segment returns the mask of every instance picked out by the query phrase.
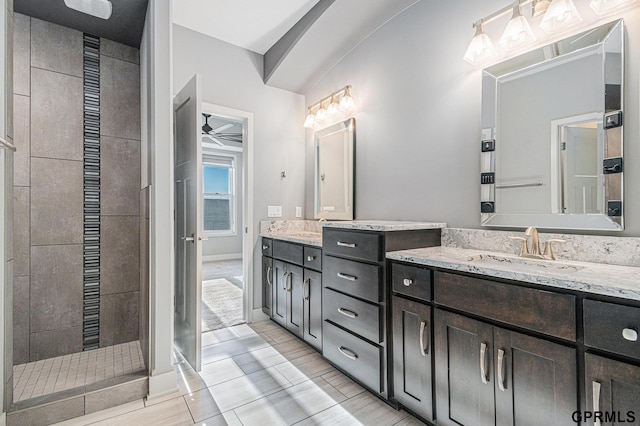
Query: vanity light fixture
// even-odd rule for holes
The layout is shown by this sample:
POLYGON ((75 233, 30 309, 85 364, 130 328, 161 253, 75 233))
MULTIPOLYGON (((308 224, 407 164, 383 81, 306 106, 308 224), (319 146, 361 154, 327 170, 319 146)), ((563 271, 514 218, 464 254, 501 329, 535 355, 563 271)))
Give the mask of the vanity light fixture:
POLYGON ((552 1, 548 0, 533 0, 532 5, 532 17, 535 18, 543 16, 546 12, 552 1))
POLYGON ((348 85, 313 104, 308 107, 308 112, 303 127, 312 129, 321 128, 347 118, 353 114, 357 109, 354 101, 350 93, 351 86, 348 85))
POLYGON ((65 5, 71 9, 96 17, 106 20, 110 18, 112 13, 112 4, 110 0, 64 0, 65 5))
POLYGON ((483 64, 497 57, 498 55, 496 50, 490 38, 484 33, 483 28, 484 22, 481 20, 474 24, 475 34, 463 58, 468 62, 475 65, 483 64))
POLYGON ((523 48, 536 42, 536 38, 526 18, 521 14, 520 1, 515 1, 513 7, 513 14, 506 27, 500 39, 499 43, 505 50, 510 51, 519 48, 523 48))
POLYGON ((582 22, 582 18, 578 12, 572 0, 553 0, 549 6, 541 22, 540 26, 546 33, 551 34, 569 28, 582 22))
POLYGON ((590 7, 599 15, 607 14, 622 9, 631 4, 637 0, 592 0, 590 3, 590 7))

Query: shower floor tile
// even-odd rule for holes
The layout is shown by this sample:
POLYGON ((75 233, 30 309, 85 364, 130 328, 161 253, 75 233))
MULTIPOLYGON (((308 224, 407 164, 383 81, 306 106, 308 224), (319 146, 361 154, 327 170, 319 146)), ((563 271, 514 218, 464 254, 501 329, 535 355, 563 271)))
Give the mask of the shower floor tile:
POLYGON ((145 368, 139 341, 126 343, 68 355, 13 366, 14 384, 14 402, 20 401, 99 382, 139 371, 145 368))

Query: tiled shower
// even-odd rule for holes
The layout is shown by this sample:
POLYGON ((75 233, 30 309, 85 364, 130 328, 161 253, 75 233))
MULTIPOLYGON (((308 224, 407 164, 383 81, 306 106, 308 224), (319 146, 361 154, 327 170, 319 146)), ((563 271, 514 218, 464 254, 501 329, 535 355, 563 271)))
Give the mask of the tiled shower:
POLYGON ((138 49, 88 35, 78 31, 15 13, 14 36, 14 121, 16 147, 14 174, 14 242, 13 365, 17 365, 138 341, 144 334, 146 308, 142 308, 148 284, 141 267, 147 263, 140 250, 146 246, 146 192, 140 189, 140 70, 138 49))

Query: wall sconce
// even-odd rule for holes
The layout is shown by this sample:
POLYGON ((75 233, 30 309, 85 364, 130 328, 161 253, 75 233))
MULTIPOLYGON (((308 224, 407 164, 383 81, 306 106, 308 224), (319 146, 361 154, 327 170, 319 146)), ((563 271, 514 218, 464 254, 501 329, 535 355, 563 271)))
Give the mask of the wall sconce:
MULTIPOLYGON (((500 57, 491 40, 484 32, 484 26, 502 17, 507 15, 511 12, 512 16, 501 36, 499 43, 505 53, 511 56, 527 49, 535 44, 537 40, 526 17, 522 13, 522 7, 531 3, 531 17, 535 19, 541 17, 540 27, 549 35, 564 31, 584 21, 572 0, 516 0, 511 4, 481 19, 473 24, 474 36, 464 56, 465 61, 477 66, 485 66, 500 57)), ((604 15, 622 10, 640 2, 636 0, 591 0, 589 6, 599 15, 604 15)))
POLYGON ((315 129, 324 127, 338 121, 345 119, 356 111, 356 106, 350 92, 352 86, 348 85, 315 103, 308 107, 308 112, 303 126, 306 128, 315 129))

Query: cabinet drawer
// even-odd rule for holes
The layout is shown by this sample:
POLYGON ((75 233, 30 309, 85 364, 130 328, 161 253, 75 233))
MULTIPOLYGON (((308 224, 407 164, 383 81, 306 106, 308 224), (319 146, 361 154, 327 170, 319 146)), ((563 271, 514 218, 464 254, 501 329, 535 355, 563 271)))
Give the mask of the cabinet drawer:
POLYGON ((640 330, 640 308, 626 306, 590 300, 584 300, 584 334, 585 345, 638 359, 640 359, 640 342, 636 335, 640 330))
POLYGON ((299 265, 303 265, 303 246, 282 241, 278 240, 274 240, 272 252, 273 252, 273 257, 278 259, 299 265))
POLYGON ((323 275, 323 287, 331 288, 353 296, 359 297, 374 302, 380 302, 384 293, 381 291, 383 272, 383 268, 379 266, 367 264, 329 256, 324 256, 323 275))
POLYGON ((381 322, 382 315, 380 306, 359 300, 336 292, 330 289, 324 289, 323 294, 323 318, 339 325, 373 342, 378 343, 382 342, 381 329, 381 322))
POLYGON ((514 284, 508 284, 436 271, 434 275, 434 302, 472 314, 575 342, 576 338, 576 305, 574 296, 524 287, 514 284))
POLYGON ((306 268, 315 269, 313 270, 321 271, 321 266, 322 250, 318 248, 310 247, 305 246, 303 251, 304 257, 303 261, 306 268))
POLYGON ((358 232, 327 228, 323 228, 323 249, 325 253, 340 256, 377 262, 384 261, 383 235, 371 232, 358 232))
POLYGON ((382 392, 381 379, 383 373, 381 364, 382 356, 382 348, 376 345, 373 345, 325 321, 323 329, 323 356, 331 362, 353 377, 358 380, 363 384, 376 392, 382 392))
POLYGON ((392 286, 394 292, 427 301, 431 300, 431 289, 432 285, 431 278, 431 271, 426 269, 394 263, 391 265, 392 273, 392 286))
POLYGON ((273 240, 268 238, 262 238, 262 255, 271 257, 272 255, 272 250, 273 240))

